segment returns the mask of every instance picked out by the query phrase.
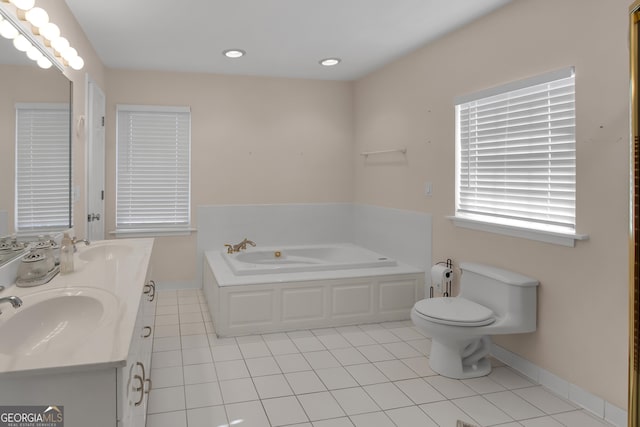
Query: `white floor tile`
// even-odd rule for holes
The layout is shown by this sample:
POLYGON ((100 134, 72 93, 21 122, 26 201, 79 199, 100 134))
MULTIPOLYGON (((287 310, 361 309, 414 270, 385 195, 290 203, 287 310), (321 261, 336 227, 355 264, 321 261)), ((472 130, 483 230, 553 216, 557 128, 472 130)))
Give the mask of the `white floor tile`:
POLYGON ((206 328, 203 321, 199 323, 192 323, 180 324, 180 336, 207 334, 206 328))
POLYGON ((387 330, 382 329, 376 330, 365 331, 368 335, 372 337, 376 342, 380 344, 396 342, 401 341, 400 338, 395 335, 387 330))
POLYGON ((166 315, 159 315, 155 316, 155 326, 176 325, 180 324, 179 320, 179 316, 176 314, 168 314, 166 315))
POLYGON ((323 344, 314 336, 303 336, 294 338, 292 336, 291 339, 300 352, 308 352, 326 350, 323 344))
POLYGON ((222 397, 225 404, 242 402, 245 401, 258 400, 258 395, 255 389, 253 382, 250 378, 244 378, 242 379, 237 379, 224 381, 220 381, 220 388, 222 393, 222 397))
POLYGON ((172 350, 181 350, 181 342, 179 336, 163 337, 159 337, 155 336, 153 343, 153 352, 167 351, 172 350))
POLYGON ((327 389, 314 371, 304 371, 284 374, 295 394, 300 394, 324 391, 327 389))
POLYGON ((610 426, 602 420, 598 419, 593 416, 589 414, 584 410, 580 410, 576 411, 569 412, 553 415, 553 418, 559 421, 567 427, 599 427, 610 426))
POLYGON ((383 412, 373 412, 375 413, 370 413, 352 416, 351 419, 356 427, 395 427, 394 424, 387 415, 383 412))
POLYGON ((274 356, 282 372, 286 373, 304 371, 313 369, 311 367, 301 353, 296 353, 292 354, 288 354, 278 355, 274 356))
POLYGON ((493 393, 503 391, 506 389, 499 384, 489 378, 485 376, 485 377, 474 378, 470 379, 461 380, 463 383, 472 389, 479 394, 493 393))
POLYGON ((327 349, 332 349, 347 348, 351 347, 351 344, 342 336, 336 332, 334 334, 328 335, 321 335, 317 337, 327 349))
POLYGON ((178 305, 195 304, 200 304, 196 295, 192 295, 194 296, 178 296, 178 305))
POLYGON ((292 396, 261 400, 268 418, 272 426, 279 426, 297 423, 301 423, 309 421, 304 411, 296 398, 292 396))
POLYGON ((201 364, 213 362, 211 351, 209 347, 204 347, 202 348, 191 348, 182 350, 183 365, 201 364))
POLYGON ((437 402, 421 405, 420 408, 432 419, 440 426, 445 427, 452 427, 456 426, 457 419, 473 425, 477 424, 477 422, 471 418, 465 413, 451 402, 449 401, 443 401, 441 402, 437 402))
POLYGON ((241 360, 236 360, 217 362, 215 364, 216 372, 219 380, 226 380, 242 378, 246 378, 250 377, 250 375, 244 360, 240 359, 241 360))
POLYGON ((344 388, 355 387, 359 385, 343 367, 320 369, 315 370, 316 373, 327 388, 327 389, 332 390, 344 388))
POLYGON ((423 355, 418 357, 410 358, 406 359, 402 359, 403 364, 404 363, 420 376, 423 377, 437 375, 429 366, 429 359, 423 355))
POLYGON ((525 427, 563 427, 563 424, 549 416, 520 421, 520 424, 525 427))
POLYGON ((461 398, 476 395, 475 391, 468 387, 459 380, 438 376, 431 376, 424 379, 439 392, 449 399, 461 398))
POLYGON ((320 392, 316 393, 311 393, 297 396, 298 400, 302 406, 310 421, 312 421, 340 417, 345 415, 345 413, 340 406, 329 392, 320 392))
POLYGON ((513 389, 529 387, 534 386, 533 383, 517 373, 509 367, 499 367, 494 369, 493 369, 489 376, 490 379, 498 383, 504 387, 508 389, 513 389))
POLYGON ((416 406, 412 406, 410 407, 392 409, 384 412, 388 415, 397 427, 438 427, 438 425, 432 420, 420 409, 416 406))
POLYGON ((178 309, 179 307, 179 313, 187 313, 202 312, 200 304, 195 303, 197 304, 179 304, 178 309))
POLYGON ((347 366, 345 368, 358 383, 363 386, 373 384, 389 382, 388 378, 381 372, 373 364, 367 363, 369 364, 363 364, 347 366))
POLYGON ((398 388, 392 383, 385 383, 381 384, 376 384, 363 387, 364 389, 380 407, 384 410, 413 405, 413 402, 398 388))
POLYGON ((229 426, 266 427, 271 427, 263 407, 259 401, 252 401, 246 402, 225 405, 226 410, 229 422, 229 426))
POLYGON ((415 327, 411 326, 404 326, 406 327, 394 328, 390 329, 390 332, 397 336, 404 341, 407 341, 424 339, 424 335, 420 334, 415 327))
POLYGON ((152 369, 150 376, 153 382, 153 388, 160 388, 180 386, 184 384, 183 374, 183 370, 182 366, 172 366, 174 367, 156 368, 152 369))
POLYGON ((182 349, 200 348, 209 347, 209 343, 207 335, 203 334, 195 335, 182 336, 181 339, 182 349))
POLYGON ((161 315, 179 314, 178 313, 178 308, 177 304, 168 304, 166 305, 158 305, 156 308, 156 316, 161 315))
POLYGON ((571 411, 578 409, 578 408, 569 402, 557 396, 551 392, 545 389, 541 386, 534 387, 513 390, 513 392, 521 397, 525 400, 541 410, 547 414, 553 414, 571 411))
POLYGON ((181 411, 170 412, 154 414, 150 414, 147 416, 146 427, 187 427, 186 415, 186 411, 183 410, 181 411))
POLYGON ((419 377, 416 373, 399 360, 392 360, 388 361, 377 362, 373 364, 388 378, 392 381, 404 380, 419 377))
POLYGON ((453 400, 453 403, 482 425, 492 425, 501 424, 513 421, 513 419, 490 402, 481 396, 474 396, 453 400))
POLYGON ((255 358, 260 357, 271 356, 271 353, 268 348, 265 342, 261 340, 254 342, 242 342, 238 341, 238 345, 244 358, 255 358))
POLYGON ((337 418, 326 420, 322 420, 313 422, 313 427, 352 427, 355 425, 346 417, 337 418))
POLYGON ((185 402, 185 390, 183 386, 175 387, 152 389, 149 396, 147 411, 148 414, 177 411, 186 409, 185 402))
POLYGON ((354 388, 335 390, 331 392, 346 414, 351 415, 379 411, 380 409, 373 399, 360 387, 356 387, 354 388))
POLYGON ((173 337, 179 337, 180 333, 179 325, 162 325, 160 326, 156 326, 154 332, 154 338, 173 337))
POLYGON ((510 416, 516 420, 520 420, 529 418, 540 417, 546 415, 542 411, 532 405, 517 395, 509 391, 502 392, 494 393, 484 395, 484 397, 510 416))
MULTIPOLYGON (((376 341, 364 332, 360 330, 350 330, 347 332, 341 332, 344 338, 348 341, 354 346, 358 346, 371 345, 376 344, 376 341)), ((340 331, 340 328, 337 329, 340 331)))
POLYGON ((383 344, 383 347, 387 350, 397 358, 405 358, 418 357, 422 355, 421 353, 411 346, 405 342, 393 342, 391 343, 383 344))
POLYGON ((179 316, 179 320, 180 324, 195 323, 199 323, 204 321, 202 314, 200 312, 197 312, 193 313, 180 313, 179 316))
POLYGON ((275 375, 256 377, 253 380, 256 389, 260 398, 262 399, 294 395, 284 375, 280 374, 279 375, 275 375))
POLYGON ((211 406, 209 407, 205 407, 193 409, 187 410, 188 427, 228 427, 228 422, 224 406, 211 406))
POLYGON ((423 355, 427 357, 430 353, 431 345, 431 340, 429 339, 424 339, 420 340, 416 340, 408 341, 407 343, 423 355))
POLYGON ((152 353, 152 364, 153 368, 160 368, 176 366, 182 366, 182 355, 180 350, 173 350, 169 351, 158 352, 152 353))
POLYGON ((217 377, 215 368, 213 363, 209 363, 205 364, 200 364, 184 366, 183 368, 184 376, 184 380, 185 384, 196 384, 209 382, 213 382, 217 381, 217 377))
POLYGON ((189 409, 208 406, 221 405, 223 402, 219 386, 217 382, 205 383, 189 385, 185 386, 186 407, 189 409))
POLYGON ((224 345, 215 345, 211 347, 212 356, 215 362, 242 359, 242 355, 239 348, 236 344, 226 344, 224 345))
POLYGON ((276 337, 271 337, 268 335, 264 335, 263 337, 267 346, 272 354, 275 356, 276 355, 299 353, 298 349, 286 334, 281 334, 285 337, 279 335, 276 337))
POLYGON ((325 351, 307 352, 302 353, 305 358, 313 369, 319 369, 336 367, 340 367, 341 365, 335 357, 328 351, 324 350, 325 351))
POLYGON ((356 348, 371 362, 376 362, 395 359, 395 357, 383 347, 377 343, 373 345, 361 346, 356 348))
POLYGON ((350 365, 368 363, 368 361, 357 349, 353 347, 343 348, 330 350, 334 357, 339 361, 341 365, 346 366, 350 365))
POLYGON ((393 383, 416 404, 421 404, 445 400, 446 398, 422 378, 418 378, 401 381, 393 383))
POLYGON ((262 357, 249 359, 245 359, 247 366, 252 377, 277 374, 282 373, 276 361, 271 355, 267 357, 262 357))

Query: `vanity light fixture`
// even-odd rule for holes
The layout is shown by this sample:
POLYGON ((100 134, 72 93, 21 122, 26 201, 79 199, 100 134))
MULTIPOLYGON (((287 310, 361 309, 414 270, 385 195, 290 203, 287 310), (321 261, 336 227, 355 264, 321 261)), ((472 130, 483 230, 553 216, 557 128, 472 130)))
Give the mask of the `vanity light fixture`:
POLYGON ((241 57, 245 55, 246 53, 245 51, 238 49, 229 49, 224 51, 223 50, 223 55, 227 57, 232 59, 236 59, 241 57))
POLYGON ((323 65, 321 66, 329 67, 334 66, 340 63, 342 59, 333 57, 331 58, 326 58, 319 61, 319 64, 323 65))
POLYGON ((54 63, 58 69, 64 72, 64 67, 68 66, 75 70, 81 70, 84 66, 84 61, 78 54, 77 50, 71 47, 68 40, 60 35, 60 28, 53 23, 49 22, 49 15, 43 8, 35 7, 35 0, 0 0, 0 36, 14 41, 14 46, 20 51, 26 52, 28 57, 33 60, 42 68, 50 68, 54 63))

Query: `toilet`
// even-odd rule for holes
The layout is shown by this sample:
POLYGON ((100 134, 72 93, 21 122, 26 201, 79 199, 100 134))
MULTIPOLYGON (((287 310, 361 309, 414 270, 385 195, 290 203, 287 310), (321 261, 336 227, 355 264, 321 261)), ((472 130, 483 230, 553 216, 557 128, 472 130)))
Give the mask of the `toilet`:
POLYGON ((411 312, 411 318, 415 326, 431 337, 430 366, 432 370, 439 374, 450 378, 461 379, 473 378, 488 375, 491 371, 491 365, 487 357, 491 349, 490 335, 528 333, 536 331, 537 291, 538 281, 520 274, 486 265, 471 263, 460 263, 461 273, 459 297, 429 298, 417 302, 411 312))

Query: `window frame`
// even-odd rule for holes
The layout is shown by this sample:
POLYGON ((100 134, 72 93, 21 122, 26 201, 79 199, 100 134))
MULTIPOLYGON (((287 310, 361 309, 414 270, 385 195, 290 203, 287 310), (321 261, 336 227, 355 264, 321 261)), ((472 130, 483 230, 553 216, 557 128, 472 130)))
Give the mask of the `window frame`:
MULTIPOLYGON (((567 78, 576 76, 574 67, 567 67, 562 69, 476 92, 465 96, 457 97, 454 101, 456 114, 455 125, 455 214, 448 217, 456 226, 466 228, 557 244, 567 246, 574 246, 576 240, 584 240, 589 236, 575 232, 575 224, 577 217, 577 211, 574 219, 574 227, 564 226, 556 226, 539 222, 516 219, 505 218, 498 215, 460 212, 461 188, 461 159, 462 155, 461 138, 461 127, 459 113, 459 106, 476 101, 567 78)), ((574 198, 574 209, 576 209, 576 203, 574 198)))
POLYGON ((130 237, 165 236, 187 235, 194 231, 191 226, 192 217, 191 200, 191 132, 191 109, 187 106, 169 106, 147 105, 120 104, 116 105, 116 186, 115 209, 115 230, 110 233, 117 236, 130 237), (181 203, 186 209, 185 222, 181 224, 168 224, 164 226, 159 222, 150 221, 141 225, 126 227, 119 220, 119 197, 121 193, 120 171, 122 167, 121 163, 120 152, 122 148, 121 133, 121 113, 136 113, 151 114, 176 114, 176 118, 181 114, 186 114, 187 128, 186 148, 187 152, 186 169, 186 183, 187 187, 186 194, 186 203, 181 203))

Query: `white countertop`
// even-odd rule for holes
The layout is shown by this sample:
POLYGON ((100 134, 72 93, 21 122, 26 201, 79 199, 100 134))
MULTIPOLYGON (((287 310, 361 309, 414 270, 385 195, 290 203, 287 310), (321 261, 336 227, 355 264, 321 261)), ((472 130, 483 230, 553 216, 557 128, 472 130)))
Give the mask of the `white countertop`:
POLYGON ((152 238, 138 239, 123 239, 94 242, 90 245, 78 244, 78 252, 74 254, 74 272, 66 275, 59 274, 45 285, 27 288, 21 288, 14 285, 0 292, 0 297, 17 296, 23 300, 22 307, 15 309, 5 302, 0 307, 0 338, 6 342, 0 342, 0 376, 68 372, 124 366, 128 355, 154 242, 152 238), (46 304, 48 295, 86 296, 100 300, 102 305, 95 303, 68 322, 62 315, 58 328, 45 337, 38 337, 37 345, 12 353, 12 347, 19 347, 22 338, 37 329, 36 325, 28 324, 29 330, 16 332, 11 321, 12 317, 40 300, 46 304), (73 342, 73 345, 49 345, 65 333, 65 342, 73 342), (115 249, 126 247, 127 251, 109 250, 110 245, 115 249), (91 261, 86 260, 89 253, 94 255, 91 261), (1 329, 12 325, 12 331, 1 329), (78 325, 83 323, 83 315, 86 319, 85 325, 78 325))

